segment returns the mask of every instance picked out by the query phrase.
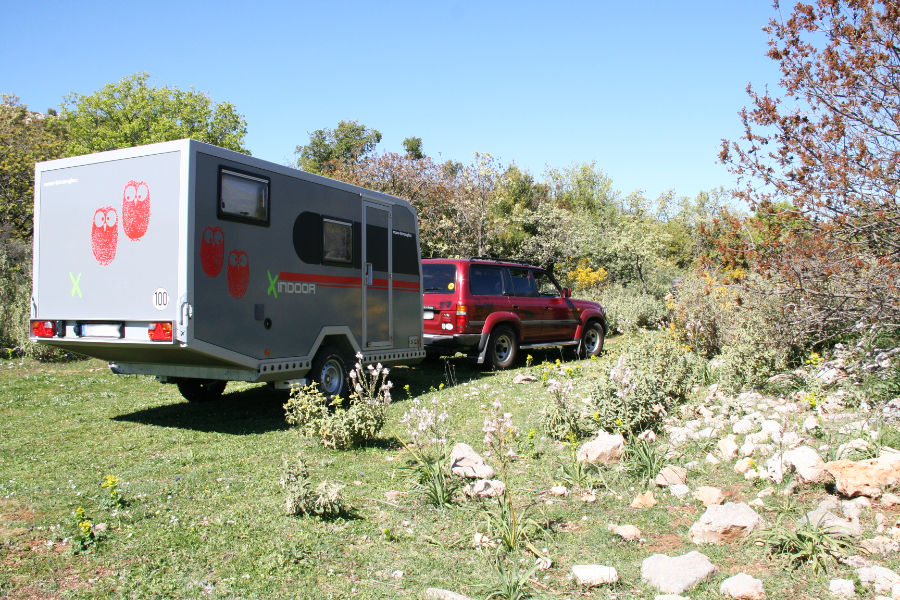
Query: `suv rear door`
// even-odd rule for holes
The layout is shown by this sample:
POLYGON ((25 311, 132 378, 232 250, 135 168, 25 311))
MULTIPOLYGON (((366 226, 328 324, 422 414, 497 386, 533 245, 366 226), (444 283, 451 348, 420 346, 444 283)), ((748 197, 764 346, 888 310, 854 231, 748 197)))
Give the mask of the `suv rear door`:
POLYGON ((534 269, 533 274, 544 311, 544 323, 543 332, 545 340, 562 341, 574 340, 580 316, 573 303, 570 299, 564 297, 561 288, 548 272, 534 269))
POLYGON ((526 267, 507 267, 508 278, 507 295, 509 296, 510 308, 520 319, 522 328, 520 343, 525 344, 537 343, 550 339, 544 331, 544 300, 538 295, 536 282, 530 269, 526 267))

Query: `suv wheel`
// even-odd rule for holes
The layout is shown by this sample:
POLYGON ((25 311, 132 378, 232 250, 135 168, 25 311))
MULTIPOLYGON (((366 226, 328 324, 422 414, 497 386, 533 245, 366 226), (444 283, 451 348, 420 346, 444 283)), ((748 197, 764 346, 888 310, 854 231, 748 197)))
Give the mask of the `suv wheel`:
POLYGON ((518 347, 516 334, 510 327, 501 325, 495 328, 492 332, 488 341, 488 358, 492 366, 497 369, 506 369, 513 365, 517 354, 518 347))
POLYGON ((586 325, 582 336, 580 348, 580 354, 582 358, 588 358, 593 356, 597 356, 602 352, 605 340, 605 337, 602 325, 597 321, 591 321, 586 325))

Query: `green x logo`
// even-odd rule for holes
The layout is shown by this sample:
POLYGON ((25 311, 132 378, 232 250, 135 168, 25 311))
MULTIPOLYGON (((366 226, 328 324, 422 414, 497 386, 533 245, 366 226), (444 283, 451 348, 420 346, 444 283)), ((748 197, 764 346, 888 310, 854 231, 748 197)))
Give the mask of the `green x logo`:
POLYGON ((269 286, 267 291, 267 295, 273 295, 277 299, 278 295, 276 285, 280 276, 276 274, 273 278, 273 276, 269 270, 267 270, 267 274, 269 282, 269 286))
POLYGON ((80 289, 80 281, 82 274, 80 273, 75 277, 70 271, 69 273, 70 280, 72 284, 71 295, 72 297, 76 297, 76 293, 79 298, 82 298, 82 293, 80 289))

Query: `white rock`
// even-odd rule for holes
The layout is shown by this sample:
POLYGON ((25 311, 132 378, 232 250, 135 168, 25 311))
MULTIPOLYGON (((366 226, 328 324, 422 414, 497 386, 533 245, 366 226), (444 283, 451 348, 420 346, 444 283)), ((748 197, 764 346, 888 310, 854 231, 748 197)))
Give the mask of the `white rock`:
POLYGON ((764 525, 763 519, 746 503, 739 503, 729 502, 722 505, 710 505, 699 520, 692 525, 689 531, 690 539, 696 544, 722 544, 748 535, 764 525))
POLYGON ((668 487, 668 489, 672 495, 678 498, 682 498, 690 493, 690 489, 687 485, 683 484, 676 484, 668 487))
POLYGON ((676 594, 662 594, 655 596, 654 600, 692 600, 685 596, 680 595, 676 594))
POLYGON ((743 435, 751 433, 755 428, 754 422, 750 418, 745 417, 736 422, 732 427, 732 432, 739 435, 743 435))
POLYGON ((712 465, 718 465, 721 461, 717 458, 711 453, 707 453, 704 460, 707 464, 712 465))
POLYGON ((590 587, 618 582, 618 577, 617 570, 613 567, 598 565, 573 565, 572 572, 578 584, 590 587))
POLYGON ((751 469, 754 462, 751 458, 743 458, 735 463, 734 467, 734 471, 739 474, 745 474, 751 469))
POLYGON ((790 431, 783 434, 781 440, 781 446, 791 449, 795 448, 803 443, 803 439, 797 432, 790 431))
POLYGON ((736 458, 738 454, 739 448, 736 442, 735 436, 734 434, 730 434, 717 442, 717 452, 723 459, 730 460, 736 458))
POLYGON ((438 588, 427 588, 425 591, 425 596, 427 600, 470 600, 469 597, 450 591, 438 588))
POLYGON ((823 508, 819 507, 798 520, 798 524, 808 523, 821 529, 827 529, 838 533, 842 533, 854 537, 860 537, 862 532, 859 523, 844 519, 830 511, 823 508))
POLYGON ((880 499, 880 504, 885 507, 891 507, 895 506, 900 505, 900 496, 892 493, 884 493, 880 499))
POLYGON ((885 489, 900 484, 900 453, 883 451, 881 455, 875 458, 861 461, 842 460, 826 463, 823 468, 834 478, 837 491, 844 496, 851 497, 862 495, 872 498, 879 498, 885 489))
POLYGON ((683 467, 672 465, 667 465, 660 471, 655 480, 657 486, 664 487, 685 484, 686 482, 687 472, 683 467))
POLYGON ((488 465, 484 459, 470 446, 464 443, 456 443, 451 450, 450 465, 451 463, 451 472, 462 477, 477 479, 491 479, 495 473, 493 468, 488 465))
POLYGON ((579 462, 597 464, 610 464, 618 462, 624 452, 625 445, 623 436, 619 434, 610 434, 603 431, 599 431, 595 439, 589 441, 584 444, 578 449, 576 457, 579 462))
POLYGON ((900 542, 891 538, 884 536, 877 536, 874 538, 863 540, 860 544, 861 548, 870 554, 876 554, 885 555, 894 553, 900 550, 900 542))
POLYGON ((765 470, 762 472, 764 477, 776 483, 780 483, 783 481, 784 473, 784 465, 781 453, 777 453, 765 462, 765 470))
MULTIPOLYGON (((803 422, 801 427, 804 432, 811 432, 815 430, 820 427, 818 419, 814 416, 808 416, 803 422)), ((836 580, 839 581, 844 581, 842 580, 836 580)))
POLYGON ((825 476, 824 468, 825 464, 818 452, 814 449, 804 445, 784 453, 783 458, 786 469, 795 473, 797 481, 801 484, 820 483, 825 476))
POLYGON ((877 593, 890 592, 892 588, 895 584, 900 583, 900 575, 888 568, 879 566, 857 568, 855 572, 862 584, 873 589, 877 593))
POLYGON ((752 455, 756 450, 756 444, 748 439, 741 445, 739 450, 741 457, 748 457, 752 455))
POLYGON ((664 593, 679 594, 693 587, 703 580, 715 573, 717 569, 704 554, 693 551, 681 556, 671 557, 660 554, 655 554, 642 561, 641 572, 642 579, 655 588, 664 593))
POLYGON ((766 595, 763 586, 762 581, 744 573, 740 573, 723 581, 720 587, 720 593, 732 598, 743 600, 766 600, 766 595))
POLYGON ((709 486, 701 486, 693 493, 693 498, 701 502, 707 507, 713 505, 722 504, 725 499, 724 494, 720 488, 709 486))
POLYGON ((619 526, 620 525, 609 524, 607 527, 608 530, 618 536, 627 541, 639 541, 641 537, 641 531, 634 525, 627 524, 619 526))
POLYGON ((506 490, 506 486, 504 482, 498 480, 486 479, 480 479, 466 485, 463 491, 467 497, 480 498, 489 498, 502 496, 506 490))
POLYGON ((845 579, 832 579, 829 583, 829 590, 833 595, 844 598, 851 598, 856 596, 854 581, 845 579))
POLYGON ((551 495, 556 496, 566 496, 570 493, 567 487, 562 485, 558 485, 556 486, 552 486, 549 491, 551 495))

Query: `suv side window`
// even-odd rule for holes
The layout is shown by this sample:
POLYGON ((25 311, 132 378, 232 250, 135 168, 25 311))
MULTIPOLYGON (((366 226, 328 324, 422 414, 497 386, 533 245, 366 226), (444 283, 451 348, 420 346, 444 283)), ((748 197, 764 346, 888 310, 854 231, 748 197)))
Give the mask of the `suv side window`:
POLYGON ((479 296, 499 296, 503 295, 502 273, 501 268, 471 265, 469 269, 469 285, 471 294, 479 296))
POLYGON ((534 279, 532 278, 530 270, 522 268, 509 268, 509 273, 512 284, 511 293, 515 296, 537 296, 537 288, 534 279))
POLYGON ((556 283, 548 273, 543 271, 534 271, 534 275, 539 295, 545 297, 561 297, 562 295, 561 291, 556 283))

